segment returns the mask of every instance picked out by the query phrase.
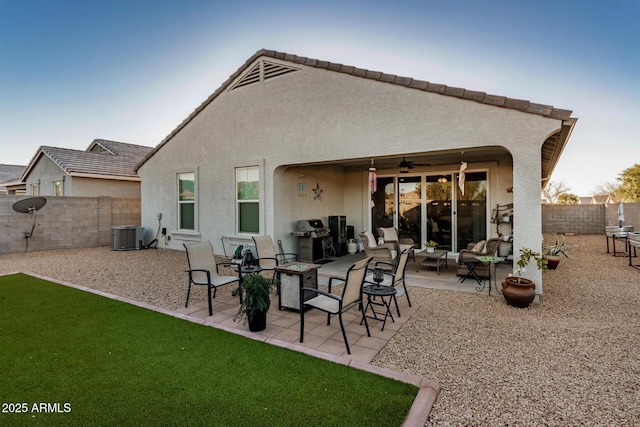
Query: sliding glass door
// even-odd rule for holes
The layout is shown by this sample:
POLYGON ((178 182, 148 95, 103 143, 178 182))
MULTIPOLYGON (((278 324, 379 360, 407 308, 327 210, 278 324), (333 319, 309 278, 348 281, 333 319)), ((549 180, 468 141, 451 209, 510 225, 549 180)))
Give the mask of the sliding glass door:
POLYGON ((421 176, 414 176, 406 177, 400 176, 398 180, 398 230, 400 238, 412 238, 417 248, 422 248, 422 235, 421 229, 422 217, 421 176))
POLYGON ((457 244, 458 250, 467 248, 468 243, 474 243, 487 238, 487 185, 486 172, 466 173, 464 184, 464 195, 458 185, 456 186, 457 238, 457 244))
POLYGON ((464 195, 458 184, 458 174, 454 172, 429 175, 383 177, 377 178, 377 190, 372 196, 372 230, 376 236, 378 227, 396 227, 401 237, 412 238, 418 248, 422 250, 426 241, 433 240, 438 243, 438 248, 456 252, 467 248, 468 243, 481 241, 487 238, 487 172, 474 172, 466 173, 464 184, 464 195))
POLYGON ((435 175, 426 177, 426 197, 427 215, 425 221, 427 232, 427 240, 431 240, 435 241, 440 249, 445 249, 450 251, 454 250, 452 243, 452 226, 453 222, 452 207, 451 175, 435 175))

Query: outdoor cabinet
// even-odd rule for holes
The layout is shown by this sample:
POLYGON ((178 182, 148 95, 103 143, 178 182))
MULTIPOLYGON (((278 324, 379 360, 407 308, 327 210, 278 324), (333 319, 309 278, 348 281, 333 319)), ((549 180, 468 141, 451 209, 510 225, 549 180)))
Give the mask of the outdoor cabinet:
MULTIPOLYGON (((316 264, 293 262, 276 267, 277 276, 279 281, 279 296, 278 294, 279 309, 286 308, 296 310, 300 310, 300 293, 303 287, 317 289, 317 271, 320 265, 316 264)), ((303 296, 305 302, 316 295, 315 294, 307 291, 303 296)))

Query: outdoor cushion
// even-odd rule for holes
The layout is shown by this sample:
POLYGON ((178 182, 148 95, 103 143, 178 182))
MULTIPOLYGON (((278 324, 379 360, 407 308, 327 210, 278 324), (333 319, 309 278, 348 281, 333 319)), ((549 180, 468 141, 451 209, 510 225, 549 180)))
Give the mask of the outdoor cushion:
POLYGON ((388 241, 396 242, 399 241, 397 233, 395 228, 393 227, 388 227, 386 228, 380 228, 383 232, 383 234, 385 242, 388 241))
POLYGON ((364 233, 366 236, 368 240, 368 243, 370 248, 374 248, 377 247, 377 241, 374 237, 371 231, 365 231, 364 233))
POLYGON ((481 240, 475 244, 471 250, 474 252, 480 252, 480 253, 484 252, 484 248, 486 243, 486 240, 481 240))

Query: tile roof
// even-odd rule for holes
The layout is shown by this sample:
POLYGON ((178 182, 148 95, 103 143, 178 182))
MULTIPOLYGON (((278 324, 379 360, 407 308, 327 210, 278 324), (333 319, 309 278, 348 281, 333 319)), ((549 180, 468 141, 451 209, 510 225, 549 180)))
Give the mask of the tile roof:
POLYGON ((26 168, 26 166, 0 164, 0 183, 9 182, 18 180, 26 168))
MULTIPOLYGON (((534 114, 561 120, 567 120, 574 124, 576 119, 571 118, 572 110, 559 109, 549 105, 534 103, 524 100, 489 94, 482 92, 453 87, 421 80, 378 72, 346 65, 319 60, 272 50, 261 49, 252 56, 180 124, 152 151, 138 164, 136 169, 140 167, 157 151, 183 128, 221 93, 227 89, 231 83, 239 77, 260 57, 267 57, 307 66, 351 75, 417 90, 436 93, 446 96, 450 96, 493 106, 517 110, 525 113, 534 114)), ((556 164, 559 154, 554 147, 552 155, 553 159, 545 160, 551 164, 556 164)))
POLYGON ((152 151, 153 147, 141 146, 106 140, 94 140, 86 151, 56 147, 41 146, 22 176, 22 180, 25 180, 26 176, 41 155, 47 156, 69 175, 100 175, 118 177, 137 178, 135 167, 148 153, 152 151))

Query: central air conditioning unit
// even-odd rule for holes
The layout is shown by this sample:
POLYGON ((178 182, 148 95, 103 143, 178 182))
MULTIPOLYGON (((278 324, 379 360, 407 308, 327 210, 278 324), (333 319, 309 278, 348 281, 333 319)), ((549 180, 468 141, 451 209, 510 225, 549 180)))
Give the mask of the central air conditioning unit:
POLYGON ((112 250, 116 251, 131 250, 138 250, 143 249, 144 231, 144 227, 132 226, 118 226, 111 229, 112 233, 111 238, 112 250))

